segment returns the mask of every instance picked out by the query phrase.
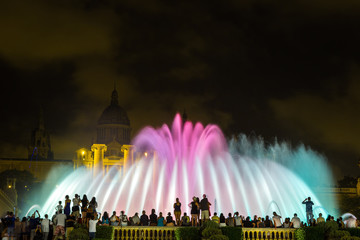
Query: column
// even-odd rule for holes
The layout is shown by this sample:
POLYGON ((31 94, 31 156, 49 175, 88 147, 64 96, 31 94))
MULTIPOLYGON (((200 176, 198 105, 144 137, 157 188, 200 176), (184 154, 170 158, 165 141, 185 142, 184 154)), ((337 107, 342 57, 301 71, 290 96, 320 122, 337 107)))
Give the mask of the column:
POLYGON ((104 175, 104 166, 103 162, 104 156, 105 151, 107 151, 107 146, 104 144, 93 144, 91 147, 91 149, 94 153, 94 160, 93 169, 93 173, 94 179, 98 174, 102 173, 103 177, 104 175))
POLYGON ((135 147, 132 145, 123 145, 121 149, 122 152, 124 152, 124 170, 124 174, 126 174, 129 168, 134 162, 134 153, 135 147))

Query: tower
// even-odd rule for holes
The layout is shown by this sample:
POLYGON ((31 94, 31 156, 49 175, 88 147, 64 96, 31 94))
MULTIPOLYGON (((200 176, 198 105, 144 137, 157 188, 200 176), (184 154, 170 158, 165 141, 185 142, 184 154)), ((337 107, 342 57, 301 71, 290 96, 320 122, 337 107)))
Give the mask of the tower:
POLYGON ((110 104, 103 112, 98 121, 97 128, 96 144, 106 144, 108 148, 105 154, 107 156, 121 157, 123 154, 121 150, 121 146, 125 144, 130 144, 130 137, 131 133, 130 122, 126 112, 118 103, 118 93, 115 85, 113 91, 112 91, 110 104))
POLYGON ((31 141, 28 148, 28 159, 35 160, 52 160, 53 158, 53 153, 51 150, 50 136, 45 129, 43 113, 42 109, 40 109, 39 120, 37 128, 35 128, 32 132, 31 137, 31 141))

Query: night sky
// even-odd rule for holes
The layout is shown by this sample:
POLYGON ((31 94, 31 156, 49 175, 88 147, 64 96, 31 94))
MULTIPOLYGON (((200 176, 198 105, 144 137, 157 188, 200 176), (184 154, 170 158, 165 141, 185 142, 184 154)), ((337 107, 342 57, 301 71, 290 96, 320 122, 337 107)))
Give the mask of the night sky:
POLYGON ((80 147, 88 147, 95 136, 95 127, 100 114, 110 103, 110 98, 115 81, 119 95, 119 103, 128 112, 134 136, 144 125, 160 126, 163 122, 170 124, 176 112, 186 111, 190 120, 218 124, 228 138, 239 133, 262 135, 268 143, 275 139, 289 141, 294 146, 303 143, 326 156, 338 177, 347 174, 358 176, 360 169, 356 166, 360 155, 360 65, 360 2, 353 0, 339 2, 322 0, 266 1, 239 0, 229 1, 194 1, 102 0, 55 1, 41 0, 27 1, 0 1, 0 21, 1 123, 0 156, 26 158, 31 131, 37 124, 40 108, 44 109, 45 125, 51 136, 52 146, 56 159, 72 159, 75 150, 80 147))

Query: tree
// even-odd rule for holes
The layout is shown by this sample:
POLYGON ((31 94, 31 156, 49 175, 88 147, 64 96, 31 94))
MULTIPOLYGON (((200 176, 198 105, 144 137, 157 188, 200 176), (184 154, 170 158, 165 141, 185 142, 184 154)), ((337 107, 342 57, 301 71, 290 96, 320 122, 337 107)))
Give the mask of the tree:
POLYGON ((344 178, 340 180, 338 180, 338 186, 342 188, 355 188, 357 184, 357 178, 349 176, 344 176, 344 178))

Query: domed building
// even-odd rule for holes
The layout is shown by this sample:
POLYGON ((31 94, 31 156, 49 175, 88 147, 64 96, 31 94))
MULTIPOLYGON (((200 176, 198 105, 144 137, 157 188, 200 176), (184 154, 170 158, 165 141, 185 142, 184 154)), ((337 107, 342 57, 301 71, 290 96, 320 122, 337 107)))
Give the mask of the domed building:
POLYGON ((97 129, 96 144, 104 144, 108 147, 107 151, 105 155, 114 157, 118 156, 118 157, 122 156, 121 146, 130 144, 130 137, 131 133, 130 122, 126 112, 118 103, 118 94, 115 88, 111 96, 111 102, 109 106, 104 110, 100 117, 98 121, 97 129))
POLYGON ((130 121, 125 110, 119 105, 118 98, 118 93, 115 87, 111 95, 111 101, 109 106, 105 108, 97 122, 95 143, 91 147, 91 149, 81 148, 76 151, 76 155, 73 161, 75 169, 81 166, 86 166, 87 168, 94 169, 93 166, 98 164, 102 165, 103 172, 107 172, 111 166, 118 166, 120 171, 124 171, 128 160, 133 161, 133 148, 130 144, 131 132, 130 121))

